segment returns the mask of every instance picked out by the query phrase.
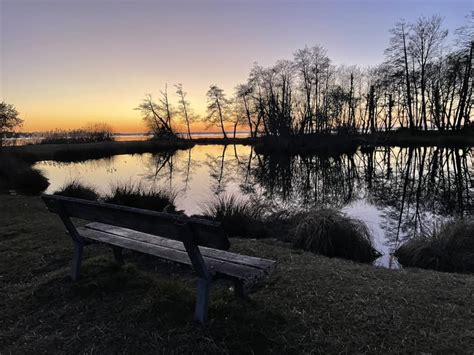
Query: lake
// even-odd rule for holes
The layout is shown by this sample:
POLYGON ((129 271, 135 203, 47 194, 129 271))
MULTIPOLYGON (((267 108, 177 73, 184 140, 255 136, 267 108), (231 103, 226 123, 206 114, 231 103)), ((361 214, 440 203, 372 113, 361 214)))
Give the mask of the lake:
POLYGON ((114 184, 132 182, 169 189, 177 193, 176 206, 189 215, 200 213, 208 202, 220 194, 233 194, 243 199, 256 198, 274 202, 278 205, 293 209, 309 208, 314 205, 334 207, 342 210, 349 215, 363 220, 372 231, 376 248, 384 255, 374 263, 381 266, 395 268, 399 266, 392 253, 400 244, 419 233, 427 233, 446 218, 473 216, 474 166, 472 150, 431 147, 404 148, 396 147, 383 147, 360 149, 355 153, 332 156, 308 155, 302 156, 272 155, 259 155, 249 146, 198 145, 190 149, 171 153, 119 155, 104 159, 72 163, 49 161, 40 162, 35 165, 49 178, 50 184, 47 193, 53 192, 66 183, 75 179, 93 186, 103 193, 108 193, 114 184))

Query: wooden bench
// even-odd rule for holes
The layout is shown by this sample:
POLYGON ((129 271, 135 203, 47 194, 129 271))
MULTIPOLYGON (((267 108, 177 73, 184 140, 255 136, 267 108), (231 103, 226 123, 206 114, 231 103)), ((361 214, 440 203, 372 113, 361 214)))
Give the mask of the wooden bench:
POLYGON ((72 271, 72 279, 76 281, 79 277, 84 246, 96 242, 111 244, 115 258, 119 263, 123 263, 122 250, 124 248, 156 256, 163 259, 191 266, 198 277, 195 319, 202 323, 206 321, 207 316, 209 293, 212 281, 218 278, 228 279, 234 282, 236 296, 244 297, 251 286, 271 272, 275 265, 275 261, 227 252, 230 244, 219 223, 180 215, 171 214, 61 196, 43 194, 42 198, 50 211, 59 215, 73 241, 74 249, 72 271), (94 222, 81 227, 76 227, 70 218, 76 218, 94 222))

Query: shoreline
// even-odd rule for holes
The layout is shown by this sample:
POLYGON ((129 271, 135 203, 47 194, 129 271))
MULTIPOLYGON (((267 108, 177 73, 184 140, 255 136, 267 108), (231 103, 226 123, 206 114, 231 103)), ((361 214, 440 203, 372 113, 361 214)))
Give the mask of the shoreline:
POLYGON ((267 154, 276 153, 280 154, 335 153, 343 153, 352 152, 360 147, 393 146, 407 147, 432 146, 459 148, 474 147, 474 131, 440 131, 417 132, 402 131, 396 132, 351 135, 347 134, 309 134, 293 136, 286 138, 269 136, 253 138, 206 138, 180 139, 173 141, 122 141, 87 143, 59 144, 35 144, 20 146, 5 146, 0 151, 17 156, 22 159, 31 162, 47 160, 66 161, 77 161, 103 158, 114 155, 178 150, 191 148, 195 145, 249 145, 254 146, 257 153, 267 154))

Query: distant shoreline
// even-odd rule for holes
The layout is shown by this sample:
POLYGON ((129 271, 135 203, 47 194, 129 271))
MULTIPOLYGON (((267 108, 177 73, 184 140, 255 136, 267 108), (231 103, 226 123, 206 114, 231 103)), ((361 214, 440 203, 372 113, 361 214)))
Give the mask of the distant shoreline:
POLYGON ((15 154, 29 161, 51 160, 64 161, 76 161, 102 158, 114 155, 177 150, 190 148, 196 145, 252 145, 258 153, 286 153, 293 154, 316 153, 341 153, 354 151, 361 146, 399 146, 406 147, 415 146, 474 147, 474 135, 472 131, 450 131, 402 132, 348 135, 340 134, 308 134, 284 138, 271 136, 254 138, 249 137, 241 138, 215 138, 209 137, 186 139, 180 139, 173 141, 162 141, 144 140, 65 144, 34 144, 19 146, 6 146, 2 150, 7 153, 15 154))

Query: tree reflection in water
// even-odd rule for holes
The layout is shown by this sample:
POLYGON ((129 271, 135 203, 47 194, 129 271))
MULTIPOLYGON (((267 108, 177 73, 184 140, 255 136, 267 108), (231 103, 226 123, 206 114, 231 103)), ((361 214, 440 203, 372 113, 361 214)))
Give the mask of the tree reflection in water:
POLYGON ((359 149, 355 154, 327 155, 258 155, 251 147, 244 156, 234 146, 223 146, 207 152, 204 159, 192 160, 191 150, 181 151, 176 154, 155 154, 148 162, 149 178, 160 181, 171 187, 177 185, 172 179, 179 174, 182 185, 182 199, 186 199, 189 182, 195 176, 204 174, 202 167, 206 167, 209 190, 208 194, 238 193, 242 197, 256 197, 295 209, 308 208, 314 205, 342 208, 358 201, 365 201, 376 208, 383 220, 384 236, 380 236, 392 251, 407 239, 430 230, 434 224, 446 218, 471 216, 473 211, 472 194, 474 186, 472 156, 472 149, 457 149, 438 147, 383 147, 359 149))

